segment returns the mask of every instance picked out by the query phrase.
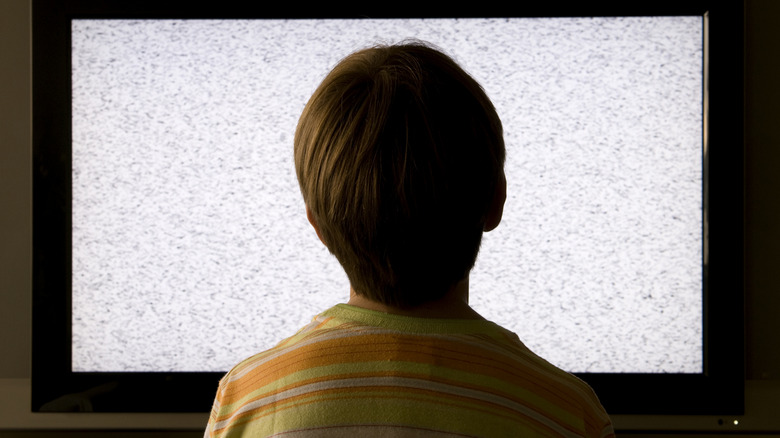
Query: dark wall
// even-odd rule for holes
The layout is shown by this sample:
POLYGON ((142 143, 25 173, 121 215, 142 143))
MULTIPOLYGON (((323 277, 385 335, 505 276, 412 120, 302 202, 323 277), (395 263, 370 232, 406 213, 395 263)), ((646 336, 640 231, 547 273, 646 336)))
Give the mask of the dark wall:
POLYGON ((780 17, 780 2, 773 0, 748 0, 746 14, 746 51, 745 76, 746 116, 745 120, 746 142, 746 300, 747 369, 749 379, 763 379, 780 380, 780 290, 780 107, 778 103, 780 96, 780 35, 778 24, 780 17))

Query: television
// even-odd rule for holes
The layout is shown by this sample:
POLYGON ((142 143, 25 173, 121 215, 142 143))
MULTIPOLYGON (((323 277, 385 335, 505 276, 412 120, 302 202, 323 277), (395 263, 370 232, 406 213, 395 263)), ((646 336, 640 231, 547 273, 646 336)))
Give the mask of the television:
POLYGON ((685 1, 608 5, 554 1, 539 5, 475 3, 433 12, 405 4, 302 8, 283 5, 272 10, 244 2, 174 3, 33 0, 33 412, 208 412, 220 377, 235 363, 288 337, 318 313, 348 298, 348 280, 307 223, 292 163, 292 140, 298 116, 322 77, 344 55, 367 46, 414 38, 434 44, 455 58, 485 89, 503 120, 507 150, 508 197, 502 225, 486 235, 471 280, 471 305, 483 316, 511 330, 536 353, 591 384, 610 414, 740 414, 743 409, 743 236, 742 2, 685 1))

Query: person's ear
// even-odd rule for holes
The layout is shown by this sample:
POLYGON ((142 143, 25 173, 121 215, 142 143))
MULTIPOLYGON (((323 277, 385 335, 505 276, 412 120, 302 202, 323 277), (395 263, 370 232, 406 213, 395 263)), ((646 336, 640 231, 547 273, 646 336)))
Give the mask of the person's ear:
POLYGON ((486 219, 483 230, 486 232, 491 231, 499 225, 502 219, 504 206, 507 194, 507 186, 505 174, 502 172, 489 210, 486 219))
POLYGON ((307 205, 306 207, 306 211, 307 219, 314 229, 318 237, 323 244, 325 244, 325 243, 322 237, 319 226, 316 220, 316 219, 311 211, 307 205))

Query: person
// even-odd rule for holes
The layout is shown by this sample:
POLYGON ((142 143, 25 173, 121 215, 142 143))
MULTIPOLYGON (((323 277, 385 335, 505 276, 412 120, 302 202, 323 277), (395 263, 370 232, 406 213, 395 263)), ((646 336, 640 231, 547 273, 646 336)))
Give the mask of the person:
POLYGON ((294 138, 294 163, 308 218, 320 240, 338 260, 350 281, 350 298, 315 317, 309 325, 271 349, 238 363, 220 382, 206 433, 209 437, 266 436, 303 437, 495 437, 562 436, 609 437, 614 434, 610 419, 590 386, 533 354, 513 333, 485 319, 468 305, 469 273, 476 260, 483 234, 499 225, 506 196, 505 150, 501 120, 481 86, 440 48, 417 40, 362 49, 346 57, 325 77, 304 108, 294 138))

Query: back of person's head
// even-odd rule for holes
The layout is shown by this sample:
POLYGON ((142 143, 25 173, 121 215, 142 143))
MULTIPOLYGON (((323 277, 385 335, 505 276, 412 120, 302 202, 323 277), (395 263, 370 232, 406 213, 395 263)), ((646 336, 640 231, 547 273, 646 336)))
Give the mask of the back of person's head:
POLYGON ((501 122, 492 104, 478 83, 449 57, 439 50, 420 42, 407 42, 396 45, 372 47, 349 55, 329 73, 308 102, 300 118, 294 141, 296 172, 308 211, 324 243, 340 262, 355 292, 377 302, 407 308, 439 299, 468 275, 475 262, 489 212, 496 202, 496 193, 504 178, 503 169, 505 154, 501 122))

